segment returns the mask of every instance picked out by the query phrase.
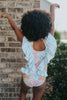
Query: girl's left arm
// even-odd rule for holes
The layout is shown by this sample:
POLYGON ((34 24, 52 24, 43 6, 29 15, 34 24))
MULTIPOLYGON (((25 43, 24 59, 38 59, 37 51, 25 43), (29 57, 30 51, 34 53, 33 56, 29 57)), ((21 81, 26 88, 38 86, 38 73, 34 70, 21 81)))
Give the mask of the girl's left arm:
POLYGON ((7 18, 13 29, 14 29, 17 36, 20 41, 22 42, 23 38, 23 34, 18 28, 15 24, 14 22, 8 14, 4 13, 1 15, 1 19, 3 17, 7 18))
POLYGON ((59 8, 61 7, 57 4, 52 4, 50 7, 50 12, 52 20, 52 28, 50 33, 54 36, 54 26, 55 14, 55 9, 56 7, 59 8))

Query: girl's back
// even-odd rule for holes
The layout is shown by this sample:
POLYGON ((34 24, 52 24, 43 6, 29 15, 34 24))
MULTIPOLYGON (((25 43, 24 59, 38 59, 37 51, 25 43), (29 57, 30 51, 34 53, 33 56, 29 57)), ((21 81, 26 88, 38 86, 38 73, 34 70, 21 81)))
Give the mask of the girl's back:
POLYGON ((45 46, 43 40, 39 39, 38 41, 33 42, 33 46, 32 44, 33 49, 37 51, 41 51, 45 50, 45 46))

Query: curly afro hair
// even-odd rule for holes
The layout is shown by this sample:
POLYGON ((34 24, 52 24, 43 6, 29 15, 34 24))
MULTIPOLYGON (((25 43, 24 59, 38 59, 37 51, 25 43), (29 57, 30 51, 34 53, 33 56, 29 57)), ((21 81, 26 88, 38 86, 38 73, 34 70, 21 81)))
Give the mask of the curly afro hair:
POLYGON ((51 31, 52 23, 50 14, 43 10, 38 9, 34 9, 34 10, 29 11, 23 15, 21 22, 21 30, 24 36, 26 36, 26 38, 30 41, 36 41, 40 39, 44 39, 47 35, 48 37, 48 33, 51 31))

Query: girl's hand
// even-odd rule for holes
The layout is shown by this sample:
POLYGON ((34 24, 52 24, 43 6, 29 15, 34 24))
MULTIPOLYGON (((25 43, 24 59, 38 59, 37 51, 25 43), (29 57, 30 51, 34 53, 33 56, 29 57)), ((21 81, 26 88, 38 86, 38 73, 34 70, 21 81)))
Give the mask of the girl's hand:
POLYGON ((56 8, 54 7, 60 8, 60 5, 56 4, 52 4, 51 7, 56 8))
POLYGON ((1 16, 1 18, 5 17, 3 18, 8 18, 9 15, 5 13, 4 12, 1 16))
POLYGON ((24 34, 23 36, 23 34, 17 27, 15 24, 15 23, 10 16, 11 15, 9 15, 5 13, 4 12, 1 16, 1 19, 3 17, 8 19, 8 20, 10 24, 14 30, 19 40, 22 42, 24 34))

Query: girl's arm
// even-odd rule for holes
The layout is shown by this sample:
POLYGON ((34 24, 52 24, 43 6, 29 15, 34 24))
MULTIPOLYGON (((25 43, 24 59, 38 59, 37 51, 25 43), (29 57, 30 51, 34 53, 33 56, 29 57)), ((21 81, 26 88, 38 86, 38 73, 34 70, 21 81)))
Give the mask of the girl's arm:
POLYGON ((14 29, 19 40, 22 42, 23 38, 23 34, 22 33, 17 27, 14 22, 8 14, 4 13, 1 15, 1 19, 3 17, 7 18, 13 29, 14 29))
POLYGON ((50 33, 54 36, 54 26, 55 14, 55 7, 61 8, 60 7, 58 4, 52 4, 50 7, 50 12, 52 20, 52 28, 50 33))

